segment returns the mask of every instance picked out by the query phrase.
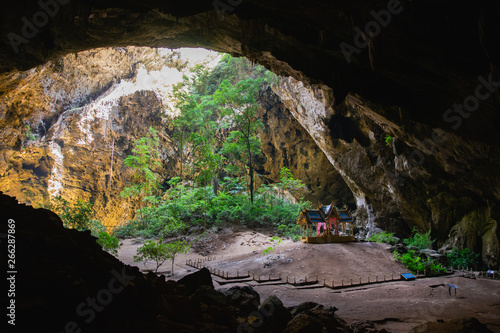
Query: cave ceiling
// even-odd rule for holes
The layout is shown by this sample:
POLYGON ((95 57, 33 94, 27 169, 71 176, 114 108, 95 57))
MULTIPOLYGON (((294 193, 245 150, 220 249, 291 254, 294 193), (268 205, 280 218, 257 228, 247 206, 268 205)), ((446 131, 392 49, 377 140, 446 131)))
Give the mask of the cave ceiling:
MULTIPOLYGON (((498 3, 486 1, 306 1, 241 1, 237 0, 201 1, 90 1, 48 0, 44 1, 16 1, 5 5, 1 14, 2 35, 0 53, 0 72, 5 75, 14 70, 26 70, 66 54, 99 47, 132 45, 158 47, 203 47, 246 57, 267 67, 279 74, 293 76, 297 79, 310 83, 327 85, 333 89, 337 103, 342 102, 348 93, 357 94, 383 106, 399 106, 407 118, 436 126, 443 126, 443 112, 475 91, 481 75, 486 78, 492 73, 492 81, 499 78, 499 52, 495 46, 498 40, 500 7, 498 3), (372 31, 365 41, 358 31, 372 31)), ((476 115, 461 128, 461 134, 480 140, 493 140, 497 138, 498 121, 495 110, 499 98, 497 89, 494 97, 483 105, 481 115, 476 115), (484 124, 481 131, 475 130, 479 122, 484 124)), ((388 115, 394 121, 402 121, 402 114, 388 115)))

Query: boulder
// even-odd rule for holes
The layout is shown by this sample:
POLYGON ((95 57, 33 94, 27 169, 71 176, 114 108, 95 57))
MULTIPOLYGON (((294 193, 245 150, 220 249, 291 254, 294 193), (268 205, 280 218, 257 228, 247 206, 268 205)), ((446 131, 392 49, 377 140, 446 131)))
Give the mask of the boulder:
POLYGON ((194 293, 202 286, 208 286, 214 289, 213 283, 210 272, 207 268, 203 268, 198 271, 184 277, 178 281, 179 284, 185 286, 188 295, 192 295, 194 293))
POLYGON ((225 296, 227 300, 229 305, 233 306, 238 309, 243 313, 250 313, 254 311, 257 311, 260 304, 260 296, 252 287, 248 286, 237 286, 227 289, 221 289, 220 292, 225 296))
POLYGON ((263 301, 258 310, 264 316, 266 324, 270 331, 275 332, 282 332, 286 327, 288 323, 292 318, 289 309, 285 308, 281 300, 277 296, 272 295, 263 301))
POLYGON ((320 320, 309 315, 304 313, 301 313, 293 318, 287 325, 285 330, 282 332, 287 333, 322 333, 324 328, 324 327, 320 320))
POLYGON ((429 322, 422 325, 416 327, 411 330, 410 329, 410 333, 441 333, 456 332, 479 333, 493 333, 487 327, 474 317, 469 318, 453 319, 448 321, 440 320, 433 322, 429 322))

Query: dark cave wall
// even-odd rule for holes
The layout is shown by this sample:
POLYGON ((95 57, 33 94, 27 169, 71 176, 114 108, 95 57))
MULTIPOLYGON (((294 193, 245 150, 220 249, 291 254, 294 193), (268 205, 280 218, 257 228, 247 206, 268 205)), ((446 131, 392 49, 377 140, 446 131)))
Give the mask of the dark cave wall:
MULTIPOLYGON (((28 69, 65 54, 101 46, 139 45, 172 47, 199 46, 243 56, 262 64, 279 74, 292 76, 314 90, 327 89, 332 110, 329 114, 302 113, 287 106, 340 173, 357 198, 373 206, 378 225, 405 233, 414 226, 432 230, 439 244, 450 243, 483 249, 483 259, 493 266, 497 266, 499 233, 497 208, 500 203, 499 153, 500 117, 499 109, 500 55, 496 47, 500 34, 500 3, 492 1, 429 1, 400 1, 401 11, 391 16, 391 21, 347 62, 340 47, 342 41, 355 46, 356 27, 362 29, 373 20, 372 10, 379 11, 387 8, 388 1, 319 1, 313 4, 300 2, 283 4, 277 1, 246 0, 221 20, 209 1, 182 3, 175 1, 145 1, 140 4, 131 1, 83 2, 75 0, 61 7, 59 12, 15 54, 6 34, 20 31, 20 18, 40 11, 36 1, 10 2, 1 13, 2 45, 0 51, 1 81, 5 83, 16 70, 28 69), (481 100, 473 112, 465 112, 459 107, 474 98, 483 81, 489 82, 490 96, 481 100), (335 123, 347 120, 360 132, 341 132, 335 123), (387 133, 395 138, 391 151, 381 141, 387 133), (419 155, 422 164, 414 159, 419 155)), ((13 109, 28 117, 30 110, 13 109)))

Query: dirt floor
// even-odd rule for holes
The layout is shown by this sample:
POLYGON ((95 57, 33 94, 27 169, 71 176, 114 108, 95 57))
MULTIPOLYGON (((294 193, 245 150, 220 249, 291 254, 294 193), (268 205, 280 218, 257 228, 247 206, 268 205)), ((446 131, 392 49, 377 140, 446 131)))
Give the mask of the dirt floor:
MULTIPOLYGON (((187 260, 205 259, 204 266, 228 273, 232 276, 250 274, 262 279, 277 278, 281 273, 283 283, 288 275, 289 281, 301 282, 315 280, 317 275, 318 284, 300 287, 274 282, 260 282, 250 280, 232 283, 213 275, 214 284, 217 289, 230 287, 236 285, 251 285, 261 296, 261 301, 272 295, 278 296, 286 306, 294 306, 306 301, 310 301, 337 307, 339 316, 348 322, 360 320, 370 320, 375 322, 378 329, 384 328, 391 332, 408 332, 411 328, 430 321, 445 320, 456 318, 475 317, 493 331, 500 333, 500 280, 465 278, 458 272, 451 276, 432 278, 419 278, 414 281, 397 281, 360 286, 356 286, 360 279, 365 283, 370 275, 370 281, 396 278, 407 270, 400 264, 395 262, 384 244, 365 242, 357 242, 341 244, 303 244, 285 240, 282 245, 266 256, 262 255, 263 250, 272 245, 269 240, 271 234, 249 230, 232 231, 228 230, 220 230, 198 241, 189 254, 177 256, 175 264, 174 273, 171 277, 171 261, 166 262, 159 268, 159 274, 165 274, 170 279, 177 280, 196 269, 185 264, 187 260), (339 285, 350 285, 352 278, 354 286, 341 289, 322 288, 323 283, 339 285), (449 295, 448 283, 452 283, 458 286, 457 295, 449 295)), ((133 257, 144 240, 138 239, 128 239, 123 241, 118 256, 124 263, 138 266, 145 271, 155 268, 153 264, 133 263, 133 257)))

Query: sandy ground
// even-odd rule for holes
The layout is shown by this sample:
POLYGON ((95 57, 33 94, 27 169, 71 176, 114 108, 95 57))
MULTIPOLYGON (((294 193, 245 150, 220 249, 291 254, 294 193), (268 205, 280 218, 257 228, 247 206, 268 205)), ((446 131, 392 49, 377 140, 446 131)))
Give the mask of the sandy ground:
MULTIPOLYGON (((334 290, 320 287, 324 280, 330 285, 333 279, 337 286, 343 279, 345 284, 358 283, 360 276, 364 283, 370 274, 370 280, 395 277, 399 276, 399 272, 406 272, 405 268, 394 260, 383 244, 362 242, 342 244, 300 244, 287 240, 269 255, 263 256, 262 251, 271 245, 269 234, 248 230, 235 231, 222 230, 199 241, 188 254, 178 256, 173 275, 168 278, 176 280, 196 269, 185 265, 186 260, 194 260, 211 257, 210 261, 204 263, 208 267, 227 272, 232 275, 248 273, 266 277, 289 276, 290 282, 294 277, 297 282, 305 280, 314 280, 318 275, 319 285, 304 287, 295 287, 287 284, 265 283, 250 281, 226 284, 224 280, 213 276, 215 288, 228 288, 235 285, 251 285, 261 296, 261 301, 271 295, 276 295, 282 300, 285 306, 295 306, 307 300, 337 307, 339 316, 348 322, 367 319, 376 322, 377 329, 384 328, 391 332, 407 332, 412 328, 428 321, 447 320, 454 318, 475 317, 495 332, 500 332, 500 280, 464 278, 458 272, 455 275, 435 278, 420 278, 414 281, 396 281, 373 285, 352 287, 334 290), (448 293, 447 283, 453 283, 459 287, 456 296, 448 293)), ((125 263, 137 266, 145 271, 155 267, 151 264, 133 263, 133 257, 143 240, 137 239, 123 240, 118 257, 125 263)), ((167 261, 160 268, 158 272, 170 276, 171 262, 167 261)))

